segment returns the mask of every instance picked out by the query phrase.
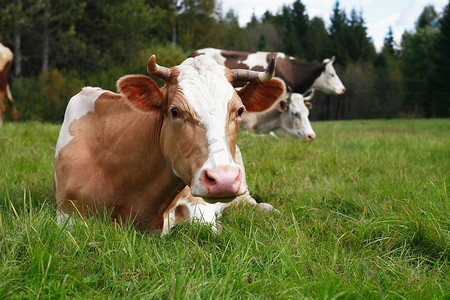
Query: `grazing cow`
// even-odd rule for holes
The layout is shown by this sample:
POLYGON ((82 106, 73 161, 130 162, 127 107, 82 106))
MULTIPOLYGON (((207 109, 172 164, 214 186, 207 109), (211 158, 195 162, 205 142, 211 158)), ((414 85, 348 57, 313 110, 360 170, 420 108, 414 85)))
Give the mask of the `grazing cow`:
POLYGON ((0 128, 3 124, 6 109, 5 100, 5 94, 8 100, 11 110, 11 114, 14 118, 18 118, 18 113, 15 106, 8 82, 9 73, 13 59, 13 55, 10 49, 5 46, 0 42, 0 128))
POLYGON ((308 118, 309 112, 312 106, 308 101, 314 96, 314 90, 312 90, 311 94, 306 97, 296 93, 290 94, 289 98, 285 98, 278 100, 276 104, 266 111, 262 112, 246 112, 243 117, 241 127, 248 130, 263 134, 279 129, 292 136, 301 138, 310 141, 316 137, 308 118))
POLYGON ((220 64, 232 69, 246 69, 260 71, 266 68, 268 63, 272 58, 276 58, 276 63, 275 76, 281 78, 286 83, 286 87, 289 92, 303 94, 308 90, 312 88, 330 94, 341 94, 345 93, 345 88, 335 71, 332 65, 335 59, 334 56, 330 59, 324 59, 322 63, 312 63, 302 62, 292 57, 279 52, 272 53, 266 52, 257 52, 255 53, 209 48, 197 50, 190 55, 192 57, 203 54, 212 57, 220 64))
POLYGON ((163 230, 163 214, 176 196, 187 184, 192 194, 212 203, 219 201, 227 202, 246 192, 246 187, 243 183, 243 169, 234 162, 237 132, 243 111, 264 111, 286 92, 282 80, 271 79, 274 69, 274 59, 265 73, 245 70, 231 70, 218 64, 209 57, 203 56, 188 59, 178 66, 170 68, 158 66, 153 55, 149 60, 147 69, 149 73, 164 80, 166 85, 160 89, 151 78, 141 75, 127 75, 117 81, 119 94, 97 88, 85 88, 71 99, 67 108, 56 147, 55 160, 54 189, 58 211, 67 214, 75 211, 83 216, 91 216, 105 211, 114 219, 130 220, 139 227, 159 231, 163 230), (251 82, 240 90, 236 92, 231 83, 236 80, 251 82))

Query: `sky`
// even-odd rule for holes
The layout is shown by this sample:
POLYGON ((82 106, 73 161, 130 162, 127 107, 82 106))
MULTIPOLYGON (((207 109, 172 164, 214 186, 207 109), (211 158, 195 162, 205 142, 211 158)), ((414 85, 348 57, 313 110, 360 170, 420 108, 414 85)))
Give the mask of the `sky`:
MULTIPOLYGON (((434 5, 435 9, 438 13, 442 13, 443 9, 449 2, 448 0, 340 0, 339 8, 344 9, 348 18, 353 7, 358 12, 362 12, 363 19, 365 20, 368 34, 372 39, 377 50, 380 50, 390 26, 392 27, 395 41, 400 45, 401 37, 404 31, 413 31, 415 27, 415 23, 425 6, 430 4, 434 5)), ((283 5, 287 5, 291 6, 294 0, 218 0, 222 2, 222 9, 224 13, 232 9, 239 18, 240 25, 245 26, 250 20, 253 12, 259 19, 267 9, 274 14, 280 11, 283 5)), ((305 6, 310 19, 316 16, 321 17, 325 22, 327 29, 330 23, 330 17, 336 0, 300 0, 305 6)))

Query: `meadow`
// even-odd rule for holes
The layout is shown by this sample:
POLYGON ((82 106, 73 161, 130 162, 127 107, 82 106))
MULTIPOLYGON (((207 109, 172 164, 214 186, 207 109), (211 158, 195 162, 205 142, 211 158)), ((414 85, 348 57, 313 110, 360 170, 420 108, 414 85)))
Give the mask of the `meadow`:
POLYGON ((305 142, 277 132, 278 138, 239 133, 238 142, 243 154, 250 191, 256 199, 273 204, 281 213, 264 213, 246 206, 229 210, 222 219, 223 232, 215 235, 209 227, 196 224, 185 224, 163 237, 140 231, 128 224, 116 224, 98 219, 88 219, 69 228, 57 224, 52 189, 52 182, 55 146, 60 126, 36 122, 6 123, 0 132, 0 299, 128 298, 207 299, 253 298, 300 299, 450 299, 449 273, 450 215, 447 187, 450 181, 450 119, 414 120, 391 120, 312 122, 317 138, 314 142, 305 142))

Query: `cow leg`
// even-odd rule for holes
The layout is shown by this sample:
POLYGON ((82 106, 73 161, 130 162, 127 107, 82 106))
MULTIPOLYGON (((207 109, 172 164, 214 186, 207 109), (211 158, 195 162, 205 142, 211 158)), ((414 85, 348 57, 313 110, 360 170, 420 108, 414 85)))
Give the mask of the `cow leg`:
POLYGON ((83 224, 82 220, 76 219, 75 220, 76 216, 70 215, 60 211, 57 211, 56 219, 56 223, 61 227, 65 225, 66 227, 64 228, 69 229, 70 229, 74 227, 75 225, 79 224, 83 224))
POLYGON ((222 207, 229 204, 219 203, 211 204, 206 202, 203 198, 191 196, 189 187, 187 187, 174 199, 175 205, 167 211, 164 215, 164 225, 161 234, 164 235, 170 232, 171 229, 184 222, 190 223, 197 222, 203 224, 210 225, 214 233, 220 233, 221 226, 218 223, 217 219, 221 217, 222 207))
POLYGON ((6 109, 5 103, 4 101, 5 97, 5 93, 4 91, 0 91, 0 127, 2 127, 4 121, 4 117, 6 109))
POLYGON ((15 118, 19 117, 18 116, 18 112, 15 106, 15 105, 10 89, 9 84, 7 84, 6 89, 6 96, 8 100, 10 107, 11 111, 11 115, 15 118))

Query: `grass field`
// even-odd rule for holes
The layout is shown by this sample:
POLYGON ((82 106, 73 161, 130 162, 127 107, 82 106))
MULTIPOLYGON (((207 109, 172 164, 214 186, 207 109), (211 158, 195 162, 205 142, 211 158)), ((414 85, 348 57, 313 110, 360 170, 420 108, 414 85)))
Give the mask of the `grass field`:
POLYGON ((6 123, 0 132, 0 298, 147 298, 191 299, 266 298, 327 298, 450 299, 449 273, 450 215, 447 187, 450 181, 450 120, 393 120, 318 122, 312 123, 318 139, 308 144, 279 133, 277 138, 252 136, 241 132, 238 140, 246 165, 248 184, 255 198, 272 203, 282 214, 265 214, 247 207, 231 210, 222 219, 223 232, 215 236, 209 228, 198 225, 184 225, 163 238, 139 231, 128 225, 118 226, 108 222, 92 219, 68 229, 57 226, 52 191, 54 153, 59 126, 39 123, 6 123))

